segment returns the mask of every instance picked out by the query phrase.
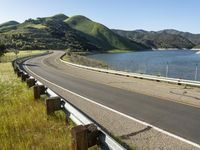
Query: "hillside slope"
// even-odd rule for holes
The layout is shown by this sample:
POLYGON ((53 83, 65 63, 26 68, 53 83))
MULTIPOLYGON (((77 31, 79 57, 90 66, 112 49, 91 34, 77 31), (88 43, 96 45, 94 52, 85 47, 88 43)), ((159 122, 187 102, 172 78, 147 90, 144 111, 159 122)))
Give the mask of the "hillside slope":
POLYGON ((116 34, 112 31, 103 25, 95 22, 83 16, 79 16, 81 15, 77 16, 74 16, 69 18, 65 20, 66 25, 67 24, 74 29, 78 30, 86 34, 86 39, 93 43, 98 47, 101 49, 105 50, 108 49, 125 49, 136 50, 143 49, 143 50, 148 48, 141 44, 131 41, 120 36, 116 34))
POLYGON ((158 32, 166 33, 170 34, 179 35, 185 38, 186 38, 196 45, 199 44, 200 44, 200 34, 193 34, 188 32, 184 32, 172 29, 168 29, 164 30, 158 32))
POLYGON ((96 23, 83 16, 68 17, 63 14, 59 14, 54 16, 34 19, 29 19, 24 22, 20 24, 14 21, 6 22, 8 23, 1 24, 0 29, 0 42, 5 43, 6 47, 10 48, 27 49, 69 49, 75 51, 104 51, 113 49, 143 50, 148 48, 141 44, 127 39, 118 35, 106 27, 98 23, 96 23))
POLYGON ((141 43, 152 48, 187 48, 189 49, 194 47, 196 45, 190 41, 186 38, 182 36, 177 34, 173 34, 165 32, 156 32, 150 31, 150 32, 142 30, 129 31, 117 30, 112 30, 116 33, 122 36, 127 38, 141 43))
POLYGON ((0 33, 3 32, 8 31, 12 29, 16 29, 16 27, 19 23, 15 21, 11 21, 1 24, 0 25, 0 33))
POLYGON ((0 24, 0 28, 5 27, 12 26, 10 25, 15 25, 20 24, 18 22, 14 21, 8 21, 10 22, 6 22, 2 24, 0 24))
POLYGON ((0 35, 0 42, 5 43, 6 47, 16 48, 21 49, 72 49, 76 51, 88 50, 93 49, 98 49, 94 45, 90 43, 75 30, 70 27, 65 23, 63 21, 67 19, 68 17, 63 14, 59 14, 54 16, 50 17, 31 19, 26 20, 24 23, 15 25, 15 28, 10 28, 1 32, 0 35))

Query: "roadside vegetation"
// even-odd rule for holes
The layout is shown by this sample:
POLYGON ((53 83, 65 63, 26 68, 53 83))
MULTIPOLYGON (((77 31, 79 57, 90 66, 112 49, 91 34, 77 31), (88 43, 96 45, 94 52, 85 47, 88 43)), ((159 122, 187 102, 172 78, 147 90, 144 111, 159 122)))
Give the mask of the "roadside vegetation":
POLYGON ((103 62, 92 59, 89 58, 85 56, 87 53, 70 52, 69 52, 63 57, 62 58, 63 60, 74 63, 82 65, 91 67, 104 68, 108 68, 108 65, 103 62))
POLYGON ((5 50, 6 48, 4 44, 0 43, 0 58, 5 52, 5 50))
POLYGON ((24 83, 21 83, 21 81, 13 72, 12 68, 11 63, 0 63, 0 116, 0 149, 17 149, 21 150, 32 149, 70 149, 71 141, 70 132, 70 128, 67 128, 65 124, 65 114, 60 112, 56 113, 54 116, 48 117, 46 113, 44 102, 44 97, 39 100, 38 102, 34 101, 33 93, 32 89, 28 89, 24 83))
MULTIPOLYGON (((36 101, 34 99, 33 93, 33 89, 27 87, 25 83, 22 83, 20 78, 17 78, 17 76, 14 72, 12 67, 11 62, 0 63, 0 120, 0 150, 8 150, 12 149, 19 150, 26 150, 33 149, 44 150, 48 149, 71 150, 71 128, 76 125, 71 121, 68 127, 66 125, 66 116, 64 112, 60 111, 56 112, 55 115, 47 116, 46 112, 46 108, 44 102, 46 96, 42 96, 40 100, 36 101)), ((20 51, 18 55, 19 58, 33 55, 43 53, 46 51, 38 51, 40 50, 31 52, 25 51, 20 51)), ((10 61, 14 59, 16 55, 12 52, 10 52, 3 56, 4 57, 9 56, 10 59, 5 61, 10 61)), ((100 148, 96 146, 89 149, 92 150, 100 150, 100 148)))
POLYGON ((0 56, 0 62, 8 62, 12 61, 17 58, 21 58, 23 57, 35 55, 40 54, 47 52, 48 51, 42 50, 29 50, 25 51, 19 51, 19 53, 17 54, 14 52, 10 52, 4 53, 4 54, 0 56))
POLYGON ((116 49, 112 49, 114 50, 109 50, 108 53, 120 53, 131 52, 128 50, 116 49))

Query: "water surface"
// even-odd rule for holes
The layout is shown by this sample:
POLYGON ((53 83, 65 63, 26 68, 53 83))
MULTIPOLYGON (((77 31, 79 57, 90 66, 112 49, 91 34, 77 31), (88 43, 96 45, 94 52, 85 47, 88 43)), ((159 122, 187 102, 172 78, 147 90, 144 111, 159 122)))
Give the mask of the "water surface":
POLYGON ((164 76, 176 78, 186 79, 193 80, 199 80, 200 82, 200 54, 196 54, 196 51, 188 50, 167 50, 163 51, 154 51, 132 52, 123 53, 105 54, 97 54, 88 56, 88 57, 102 61, 108 64, 110 68, 117 70, 127 71, 130 72, 143 73, 147 74, 164 76))

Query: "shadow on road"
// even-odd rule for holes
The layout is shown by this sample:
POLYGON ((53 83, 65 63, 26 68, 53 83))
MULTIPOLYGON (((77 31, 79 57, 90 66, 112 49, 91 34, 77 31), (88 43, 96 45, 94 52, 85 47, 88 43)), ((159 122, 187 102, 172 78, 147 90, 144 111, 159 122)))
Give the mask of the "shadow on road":
POLYGON ((128 139, 132 136, 134 136, 140 133, 148 131, 152 129, 152 127, 148 126, 147 127, 143 129, 136 132, 135 132, 128 134, 120 136, 120 138, 124 139, 128 139))

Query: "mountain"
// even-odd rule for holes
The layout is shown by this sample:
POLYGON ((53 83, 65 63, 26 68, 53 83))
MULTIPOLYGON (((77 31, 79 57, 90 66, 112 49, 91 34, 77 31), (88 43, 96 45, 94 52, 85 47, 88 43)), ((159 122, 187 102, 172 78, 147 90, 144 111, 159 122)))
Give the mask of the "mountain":
POLYGON ((29 19, 24 22, 20 24, 15 25, 15 28, 11 28, 5 31, 0 31, 0 42, 4 43, 7 47, 14 47, 20 49, 72 49, 76 51, 95 49, 99 49, 97 47, 88 41, 82 36, 81 36, 79 32, 75 30, 70 27, 65 23, 64 22, 68 17, 63 14, 59 14, 54 16, 34 19, 29 19))
POLYGON ((156 32, 152 31, 139 30, 131 31, 118 30, 114 30, 112 31, 122 36, 132 40, 143 44, 152 48, 189 48, 187 49, 193 48, 196 44, 191 41, 190 41, 189 37, 192 39, 194 40, 197 38, 192 38, 186 33, 185 32, 183 36, 181 33, 182 32, 175 32, 176 30, 172 33, 172 29, 170 33, 169 30, 164 30, 156 32), (188 38, 184 36, 184 35, 188 35, 188 37, 188 38))
POLYGON ((106 27, 98 23, 96 23, 87 18, 83 16, 79 16, 69 17, 63 14, 59 14, 54 16, 34 19, 29 19, 24 22, 20 24, 16 22, 12 21, 7 23, 2 24, 0 30, 0 42, 4 43, 8 47, 22 49, 68 49, 76 51, 93 51, 91 50, 99 51, 103 51, 113 49, 126 49, 133 50, 148 49, 143 45, 127 39, 118 35, 106 27))
POLYGON ((150 47, 146 47, 143 45, 134 41, 129 40, 118 35, 112 31, 110 29, 99 23, 97 23, 83 16, 77 15, 79 16, 74 16, 67 19, 65 21, 69 26, 85 34, 86 39, 93 43, 98 47, 101 49, 127 49, 134 50, 147 49, 150 47))
POLYGON ((182 32, 177 30, 171 29, 168 29, 164 30, 158 31, 161 32, 170 34, 179 35, 186 38, 196 45, 199 44, 200 44, 200 34, 194 34, 187 32, 182 32))
POLYGON ((12 29, 16 29, 16 27, 19 23, 15 21, 11 21, 1 24, 0 25, 0 32, 3 32, 4 30, 4 32, 9 30, 12 29))
POLYGON ((18 22, 14 21, 10 21, 2 24, 0 24, 0 28, 5 27, 6 27, 19 24, 18 22))

